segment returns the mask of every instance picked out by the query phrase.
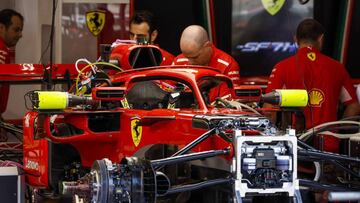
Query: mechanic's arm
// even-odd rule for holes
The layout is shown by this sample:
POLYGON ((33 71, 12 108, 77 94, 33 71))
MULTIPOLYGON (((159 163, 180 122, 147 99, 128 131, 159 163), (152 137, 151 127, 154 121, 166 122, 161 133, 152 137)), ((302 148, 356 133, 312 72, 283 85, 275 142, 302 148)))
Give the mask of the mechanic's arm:
POLYGON ((344 66, 339 73, 342 74, 343 82, 343 84, 340 95, 340 101, 346 106, 343 114, 343 118, 348 117, 360 115, 360 106, 359 102, 357 98, 356 91, 352 83, 349 75, 344 66))
POLYGON ((358 102, 354 102, 346 106, 343 116, 343 118, 354 116, 360 115, 360 106, 358 102))

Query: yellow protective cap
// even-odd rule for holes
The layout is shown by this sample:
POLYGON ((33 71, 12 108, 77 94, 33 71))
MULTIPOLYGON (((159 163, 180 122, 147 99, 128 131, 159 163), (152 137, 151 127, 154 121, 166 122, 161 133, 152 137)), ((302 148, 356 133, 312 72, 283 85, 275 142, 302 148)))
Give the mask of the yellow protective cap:
POLYGON ((56 110, 63 109, 67 108, 68 102, 68 94, 67 92, 51 91, 35 91, 35 95, 36 93, 38 97, 38 105, 34 107, 35 109, 44 110, 49 110, 51 109, 56 110))
POLYGON ((307 106, 308 102, 308 94, 306 90, 300 89, 277 89, 279 90, 274 90, 280 95, 280 99, 279 106, 284 107, 303 107, 307 106))

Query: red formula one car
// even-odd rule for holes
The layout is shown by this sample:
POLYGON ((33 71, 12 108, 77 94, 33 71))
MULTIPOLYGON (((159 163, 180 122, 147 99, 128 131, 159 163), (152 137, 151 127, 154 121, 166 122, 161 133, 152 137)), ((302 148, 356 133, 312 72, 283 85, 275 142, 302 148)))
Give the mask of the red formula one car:
MULTIPOLYGON (((67 77, 48 77, 72 85, 69 92, 47 91, 32 91, 25 95, 31 110, 23 117, 23 164, 30 195, 36 203, 38 198, 59 198, 63 201, 76 201, 109 203, 114 202, 239 202, 252 199, 257 196, 272 197, 300 202, 299 184, 326 189, 342 190, 357 189, 354 185, 330 186, 297 179, 297 160, 301 157, 312 161, 317 157, 335 164, 351 162, 360 163, 359 159, 331 154, 322 153, 297 140, 294 130, 290 128, 285 131, 280 131, 255 109, 243 104, 215 97, 230 93, 233 99, 257 101, 261 99, 271 103, 298 103, 307 104, 307 93, 291 99, 286 98, 285 93, 277 92, 261 97, 261 88, 251 87, 233 87, 231 79, 212 68, 196 66, 157 66, 165 62, 160 52, 154 45, 148 49, 143 45, 125 46, 113 50, 111 58, 125 71, 99 71, 100 66, 105 69, 115 65, 100 62, 98 67, 91 64, 67 71, 67 77), (156 66, 151 68, 142 68, 146 66, 156 66), (75 84, 69 81, 75 78, 75 84), (298 142, 302 146, 298 150, 298 142)), ((38 75, 35 79, 29 76, 28 80, 44 80, 38 75)), ((349 169, 348 173, 356 177, 356 173, 349 169)))
POLYGON ((296 137, 290 132, 283 136, 274 136, 277 132, 268 119, 252 111, 232 109, 230 104, 225 100, 209 101, 209 94, 213 94, 226 86, 236 99, 244 96, 244 92, 239 90, 234 91, 231 80, 214 69, 206 67, 188 66, 170 66, 130 70, 119 73, 103 81, 98 81, 100 85, 93 87, 91 97, 72 95, 68 93, 35 91, 28 94, 34 110, 27 113, 24 119, 24 164, 27 174, 28 183, 31 187, 51 191, 52 195, 71 194, 92 202, 134 202, 177 201, 225 202, 237 197, 239 201, 249 193, 268 193, 264 188, 270 188, 272 193, 284 192, 293 197, 297 189, 296 170, 296 137), (215 188, 211 194, 195 193, 191 195, 189 191, 211 187, 215 188), (239 178, 244 176, 247 182, 239 178), (258 155, 263 159, 257 160, 258 155))

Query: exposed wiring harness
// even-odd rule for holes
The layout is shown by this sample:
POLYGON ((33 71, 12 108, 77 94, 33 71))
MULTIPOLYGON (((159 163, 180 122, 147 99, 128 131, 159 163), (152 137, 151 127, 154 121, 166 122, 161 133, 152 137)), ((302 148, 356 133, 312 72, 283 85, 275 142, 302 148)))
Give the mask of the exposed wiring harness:
MULTIPOLYGON (((309 150, 314 150, 314 152, 318 151, 316 150, 310 146, 303 142, 304 141, 308 140, 310 138, 315 134, 322 133, 336 137, 340 139, 349 139, 347 138, 353 139, 360 140, 360 132, 356 133, 348 134, 344 134, 336 133, 329 131, 329 126, 340 125, 357 125, 358 130, 360 127, 360 122, 348 120, 341 120, 339 121, 329 122, 321 124, 310 129, 306 132, 303 134, 299 136, 299 150, 301 150, 304 148, 300 147, 301 145, 309 150)), ((339 161, 330 159, 328 161, 332 164, 336 166, 341 168, 341 169, 355 177, 359 177, 359 175, 353 172, 353 171, 342 165, 339 161)), ((313 180, 315 181, 319 181, 321 176, 321 167, 319 162, 315 161, 313 161, 313 162, 315 166, 315 176, 313 180)), ((338 127, 338 129, 344 129, 345 127, 352 128, 355 126, 340 126, 342 127, 338 127)))
POLYGON ((213 102, 212 103, 211 105, 215 105, 216 103, 220 103, 226 107, 229 108, 234 108, 238 110, 242 110, 242 108, 245 108, 256 114, 261 115, 257 110, 245 104, 238 101, 232 100, 228 100, 230 99, 230 95, 225 95, 225 96, 218 98, 213 102))
POLYGON ((85 62, 89 65, 90 65, 94 74, 95 74, 96 70, 96 66, 85 58, 81 58, 77 60, 76 59, 75 66, 75 67, 78 73, 80 72, 80 69, 78 67, 78 63, 81 62, 85 62))
POLYGON ((16 166, 20 168, 24 169, 24 166, 17 162, 12 161, 8 160, 0 160, 0 165, 1 167, 16 166))
POLYGON ((80 78, 83 74, 84 71, 90 67, 92 68, 92 70, 96 72, 96 68, 97 69, 95 65, 107 65, 117 69, 117 70, 124 71, 121 68, 113 64, 105 62, 99 62, 89 63, 89 61, 85 59, 80 59, 76 62, 84 61, 83 60, 89 64, 85 66, 85 67, 80 70, 78 68, 76 63, 76 69, 78 70, 78 74, 75 81, 75 90, 76 88, 75 94, 78 95, 79 95, 79 86, 78 88, 80 78))

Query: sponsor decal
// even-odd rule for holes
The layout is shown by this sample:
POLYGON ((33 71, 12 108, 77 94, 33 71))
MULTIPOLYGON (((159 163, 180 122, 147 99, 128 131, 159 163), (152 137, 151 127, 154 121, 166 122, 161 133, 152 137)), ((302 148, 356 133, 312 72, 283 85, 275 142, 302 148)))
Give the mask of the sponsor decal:
POLYGON ((285 2, 285 0, 261 0, 262 4, 265 9, 270 15, 274 15, 280 11, 283 6, 285 2))
POLYGON ((98 36, 101 32, 104 27, 105 23, 105 11, 100 10, 97 10, 93 11, 88 11, 86 14, 86 23, 89 30, 94 36, 98 36))
POLYGON ((34 64, 29 64, 26 63, 22 64, 22 71, 32 71, 36 68, 32 65, 34 64))
POLYGON ((139 117, 135 117, 131 118, 131 134, 134 145, 137 147, 140 143, 142 135, 142 126, 140 125, 140 121, 141 122, 139 117))
POLYGON ((126 98, 125 97, 120 101, 123 107, 124 108, 129 109, 130 107, 128 102, 126 98))
POLYGON ((282 52, 287 52, 294 53, 297 48, 297 44, 292 42, 277 42, 264 41, 260 42, 247 42, 246 44, 242 45, 240 44, 236 46, 236 49, 240 50, 242 52, 256 52, 263 51, 282 52))
POLYGON ((316 54, 313 52, 309 52, 308 54, 307 52, 307 56, 309 60, 314 61, 316 60, 316 54))
POLYGON ((313 89, 311 89, 309 93, 309 105, 313 107, 321 107, 321 105, 324 101, 325 99, 325 95, 322 90, 315 88, 313 89))
POLYGON ((29 169, 38 170, 39 168, 39 163, 35 161, 29 160, 28 159, 25 165, 25 167, 29 169))

